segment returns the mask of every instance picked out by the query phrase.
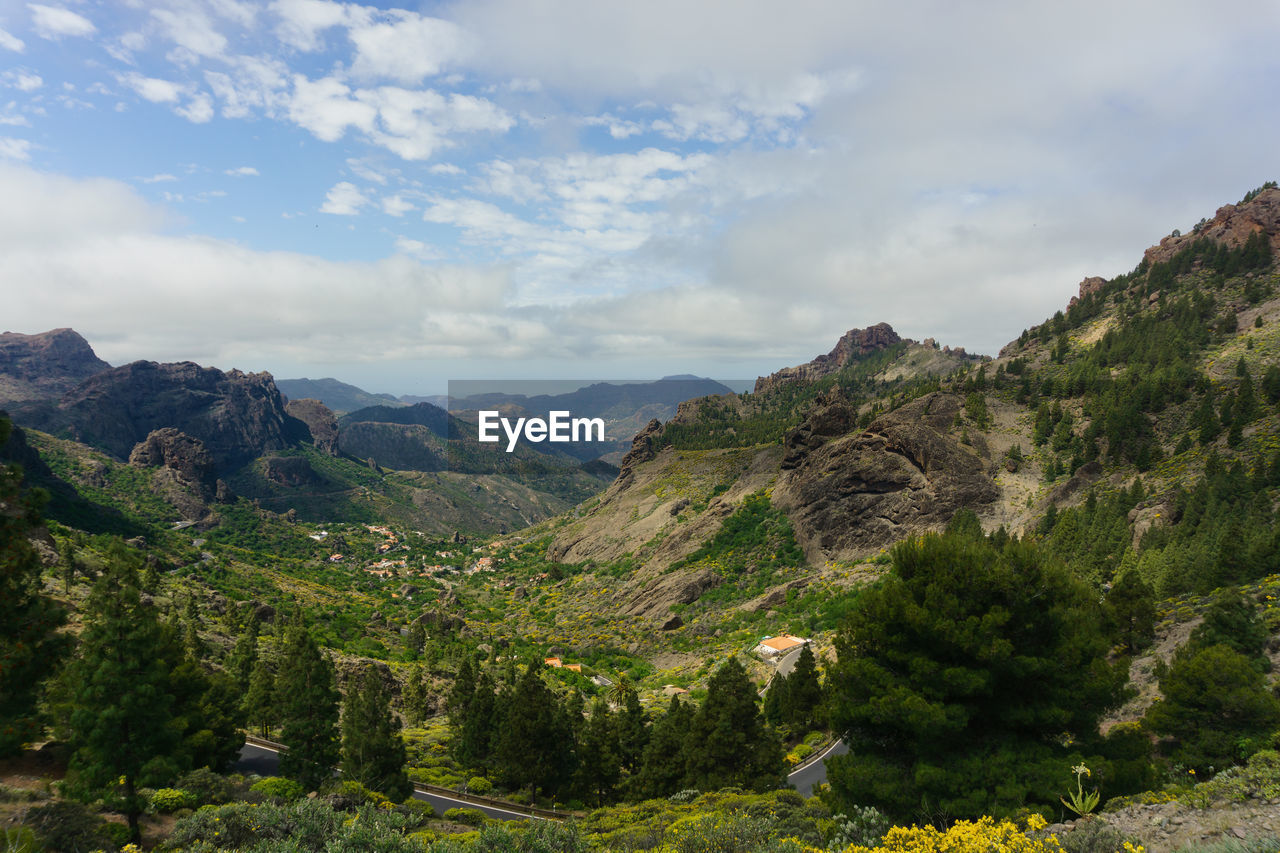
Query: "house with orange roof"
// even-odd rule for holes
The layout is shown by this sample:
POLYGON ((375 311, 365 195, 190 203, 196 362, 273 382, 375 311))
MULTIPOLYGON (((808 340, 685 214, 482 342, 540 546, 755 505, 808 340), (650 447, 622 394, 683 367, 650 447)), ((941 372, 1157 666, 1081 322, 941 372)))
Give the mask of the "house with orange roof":
POLYGON ((766 660, 771 660, 779 656, 796 649, 808 643, 808 639, 787 635, 775 637, 766 637, 755 647, 754 652, 766 660))

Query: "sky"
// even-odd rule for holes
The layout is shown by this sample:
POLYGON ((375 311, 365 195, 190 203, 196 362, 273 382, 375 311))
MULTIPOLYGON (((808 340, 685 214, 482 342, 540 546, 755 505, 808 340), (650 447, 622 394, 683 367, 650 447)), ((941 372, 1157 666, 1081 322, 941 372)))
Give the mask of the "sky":
POLYGON ((843 331, 887 321, 901 334, 990 354, 1067 303, 1083 277, 1130 271, 1146 248, 1280 173, 1280 3, 1268 2, 914 2, 499 0, 393 5, 302 0, 0 1, 0 275, 5 329, 27 333, 72 326, 111 364, 147 359, 271 371, 277 378, 335 377, 379 393, 442 394, 448 379, 763 375, 829 350, 843 331))

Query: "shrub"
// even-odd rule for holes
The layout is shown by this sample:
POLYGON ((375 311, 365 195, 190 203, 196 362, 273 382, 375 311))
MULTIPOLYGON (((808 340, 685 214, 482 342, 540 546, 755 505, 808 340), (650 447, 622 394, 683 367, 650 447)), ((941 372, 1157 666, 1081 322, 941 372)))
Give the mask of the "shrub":
POLYGON ((250 789, 253 792, 274 800, 285 801, 297 800, 306 793, 300 784, 284 777, 269 777, 253 784, 250 789))
POLYGON ((150 798, 150 805, 153 810, 162 813, 171 813, 179 809, 192 807, 197 804, 196 797, 186 790, 174 788, 162 788, 155 791, 150 798))
MULTIPOLYGON (((50 850, 96 850, 104 846, 103 821, 83 804, 67 800, 59 800, 28 811, 24 823, 33 831, 43 847, 50 850)), ((109 842, 106 847, 114 851, 115 843, 109 842)))
POLYGON ((1094 819, 1077 821, 1072 831, 1056 835, 1064 853, 1113 853, 1120 850, 1127 839, 1119 830, 1109 825, 1103 820, 1094 819))
POLYGON ((845 813, 834 815, 831 834, 828 840, 828 850, 841 851, 850 846, 871 848, 879 845, 880 840, 890 827, 888 819, 874 807, 862 807, 854 806, 845 813))
POLYGON ((104 822, 99 831, 100 836, 110 840, 113 846, 118 848, 122 848, 129 844, 131 837, 131 832, 129 828, 126 824, 113 822, 104 822))
POLYGON ((472 776, 467 783, 467 790, 472 793, 483 796, 487 794, 492 790, 493 786, 491 781, 485 777, 481 776, 472 776))
MULTIPOLYGON (((1009 853, 1060 853, 1057 843, 1051 840, 1027 836, 1016 824, 1007 820, 996 823, 993 818, 984 816, 975 821, 960 820, 944 831, 932 826, 892 827, 883 837, 883 847, 898 853, 933 853, 943 849, 950 853, 987 853, 992 850, 1000 850, 1009 853)), ((870 847, 854 845, 847 848, 843 853, 869 853, 870 847)), ((1044 829, 1045 821, 1032 816, 1031 829, 1044 829)), ((1144 848, 1125 845, 1125 853, 1138 853, 1144 848)))
POLYGON ((486 818, 483 812, 473 808, 459 807, 449 809, 445 811, 443 817, 445 820, 477 827, 482 825, 486 818))
POLYGON ((234 786, 229 779, 207 768, 200 768, 185 775, 175 783, 175 787, 190 793, 199 805, 208 804, 222 805, 232 800, 234 795, 234 786))

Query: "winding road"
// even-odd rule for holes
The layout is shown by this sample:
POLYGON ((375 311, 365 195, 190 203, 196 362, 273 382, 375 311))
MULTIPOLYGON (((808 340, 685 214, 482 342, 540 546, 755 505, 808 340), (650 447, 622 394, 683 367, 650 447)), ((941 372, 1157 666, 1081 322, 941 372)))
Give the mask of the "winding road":
MULTIPOLYGON (((493 802, 463 795, 451 796, 438 789, 431 789, 415 784, 414 798, 430 803, 439 815, 449 808, 475 808, 494 819, 516 821, 535 819, 551 819, 551 815, 537 815, 518 810, 519 806, 512 804, 512 808, 505 808, 493 802)), ((845 754, 849 749, 841 741, 837 741, 788 775, 788 783, 804 796, 810 796, 815 787, 826 780, 825 760, 828 756, 845 754)), ((279 748, 273 745, 247 742, 241 750, 235 769, 241 773, 271 776, 278 774, 279 748)))

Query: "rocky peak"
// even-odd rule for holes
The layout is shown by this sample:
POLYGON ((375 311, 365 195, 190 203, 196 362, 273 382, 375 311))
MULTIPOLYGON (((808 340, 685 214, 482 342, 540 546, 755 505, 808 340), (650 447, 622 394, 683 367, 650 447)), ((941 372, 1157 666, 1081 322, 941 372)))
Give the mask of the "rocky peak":
POLYGON ((109 364, 98 357, 85 339, 69 327, 30 335, 11 332, 0 333, 0 399, 11 400, 56 399, 90 376, 110 368, 109 364))
POLYGON ((630 477, 635 467, 655 457, 657 453, 655 445, 662 431, 662 424, 658 419, 654 418, 633 438, 632 447, 622 460, 618 480, 622 481, 630 477))
POLYGON ((810 362, 794 367, 785 368, 767 377, 758 377, 754 390, 756 394, 766 391, 785 383, 796 382, 811 382, 836 372, 842 368, 853 358, 862 357, 887 348, 903 340, 888 323, 883 322, 863 329, 852 329, 844 334, 829 353, 818 356, 810 362))
POLYGON ((184 482, 197 488, 205 498, 211 498, 215 494, 216 484, 213 459, 201 441, 171 427, 166 427, 152 432, 134 447, 129 457, 129 464, 138 467, 163 467, 171 469, 184 482))
POLYGON ((1245 243, 1254 232, 1261 231, 1269 237, 1273 254, 1280 255, 1280 188, 1272 187, 1260 192, 1250 200, 1237 204, 1228 204, 1218 209, 1213 219, 1199 225, 1189 233, 1166 236, 1156 245, 1147 249, 1143 256, 1149 263, 1166 262, 1181 249, 1200 238, 1207 238, 1215 242, 1226 244, 1230 248, 1237 248, 1245 243))
POLYGON ((337 456, 339 452, 339 426, 334 414, 324 403, 315 399, 306 398, 287 401, 285 408, 288 414, 306 424, 316 449, 330 456, 337 456))
POLYGON ((266 452, 280 450, 294 442, 300 424, 285 412, 283 401, 269 373, 225 372, 188 362, 169 364, 141 361, 95 374, 65 396, 59 406, 58 425, 68 427, 78 440, 95 445, 124 460, 138 443, 144 441, 152 431, 170 427, 201 441, 220 471, 236 467, 266 452))

